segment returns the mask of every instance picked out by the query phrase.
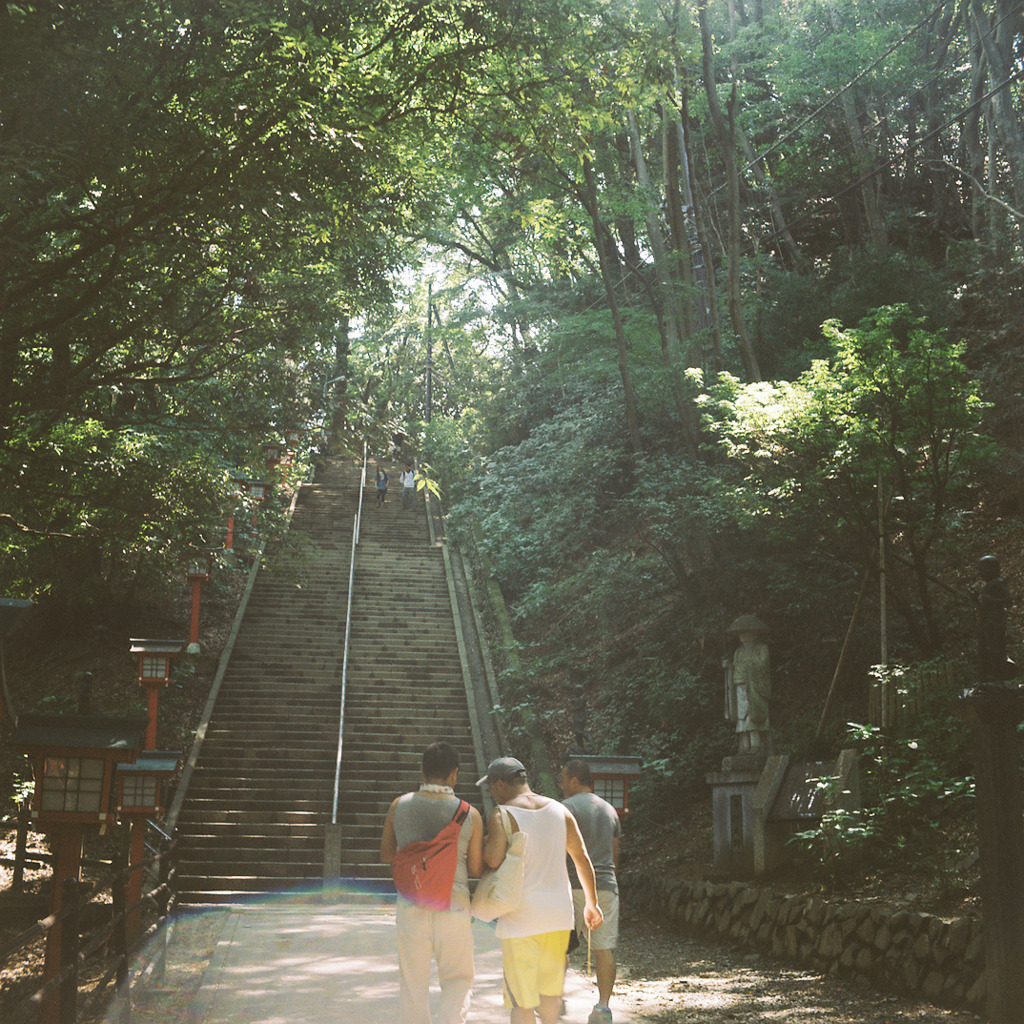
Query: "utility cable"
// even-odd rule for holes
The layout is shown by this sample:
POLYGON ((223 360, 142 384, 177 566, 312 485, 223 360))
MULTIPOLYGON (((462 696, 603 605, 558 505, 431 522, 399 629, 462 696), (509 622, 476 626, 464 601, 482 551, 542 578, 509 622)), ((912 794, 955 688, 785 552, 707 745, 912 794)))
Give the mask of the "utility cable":
MULTIPOLYGON (((945 60, 946 66, 922 82, 915 85, 911 93, 924 91, 947 76, 951 78, 963 73, 956 66, 958 61, 968 56, 973 48, 973 42, 954 50, 945 60)), ((869 125, 862 130, 862 135, 866 137, 886 122, 899 114, 904 108, 906 97, 904 103, 894 109, 891 114, 881 114, 869 125)), ((1024 0, 1021 1, 978 38, 987 37, 996 31, 1002 23, 1024 9, 1024 0)), ((840 157, 856 147, 856 140, 850 140, 843 145, 830 151, 833 157, 840 157)), ((897 91, 901 87, 894 84, 891 88, 880 94, 873 101, 876 106, 897 91)), ((745 171, 763 158, 758 156, 752 164, 746 165, 745 171)))
MULTIPOLYGON (((878 58, 822 103, 810 114, 801 120, 771 146, 737 172, 744 173, 763 161, 768 156, 796 134, 799 130, 812 121, 836 100, 877 67, 924 25, 933 18, 945 4, 946 0, 941 1, 924 17, 895 42, 878 58)), ((711 193, 713 195, 726 186, 722 185, 711 193)))
MULTIPOLYGON (((925 144, 950 125, 962 119, 1001 90, 1024 78, 1024 67, 1020 67, 1012 76, 995 86, 978 99, 952 116, 918 140, 908 145, 896 156, 890 157, 849 185, 832 196, 824 198, 824 202, 833 202, 862 185, 880 173, 890 168, 899 160, 904 159, 915 150, 925 144)), ((813 215, 809 211, 786 223, 789 230, 813 215)), ((758 240, 762 243, 770 243, 782 235, 779 230, 758 240)))
MULTIPOLYGON (((836 100, 877 67, 898 48, 906 42, 943 7, 946 0, 940 0, 936 7, 898 39, 878 58, 842 87, 826 99, 811 113, 799 121, 773 144, 739 169, 738 173, 743 174, 765 161, 766 157, 775 151, 809 123, 814 120, 836 100)), ((1004 22, 1024 9, 1024 0, 1021 0, 987 30, 981 37, 989 36, 996 31, 1004 22)), ((918 90, 926 87, 942 77, 943 71, 929 78, 918 90)), ((972 47, 968 46, 957 51, 959 56, 966 56, 972 47)), ((709 195, 709 199, 725 188, 724 184, 712 190, 709 195)), ((852 147, 852 142, 842 148, 841 152, 852 147)), ((876 121, 874 128, 881 122, 876 121)))

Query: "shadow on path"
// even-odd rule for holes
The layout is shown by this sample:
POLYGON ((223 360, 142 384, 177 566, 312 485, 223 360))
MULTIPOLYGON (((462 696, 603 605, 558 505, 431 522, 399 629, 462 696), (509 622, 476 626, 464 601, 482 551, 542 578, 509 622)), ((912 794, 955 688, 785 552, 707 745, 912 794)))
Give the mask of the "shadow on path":
MULTIPOLYGON (((182 916, 169 931, 166 979, 138 988, 132 1014, 132 1024, 320 1024, 400 1024, 397 1003, 398 979, 394 907, 367 903, 330 904, 294 896, 280 896, 240 908, 218 909, 182 916)), ((500 944, 492 927, 474 921, 476 977, 469 1021, 478 1024, 506 1024, 510 1016, 502 1004, 500 944)), ((576 971, 571 971, 566 983, 566 1021, 584 1023, 596 998, 596 988, 576 971)), ((107 1015, 110 1022, 118 1020, 116 1006, 107 1015)), ((633 1019, 616 1013, 617 1023, 633 1019)))

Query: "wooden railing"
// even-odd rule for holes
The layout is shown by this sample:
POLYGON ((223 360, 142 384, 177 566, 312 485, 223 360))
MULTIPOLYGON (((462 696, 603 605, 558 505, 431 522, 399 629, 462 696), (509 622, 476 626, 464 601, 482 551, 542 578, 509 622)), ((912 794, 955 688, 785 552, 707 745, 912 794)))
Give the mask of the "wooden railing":
MULTIPOLYGON (((19 959, 27 960, 41 939, 45 939, 58 924, 61 939, 57 964, 47 964, 48 979, 33 993, 2 1007, 3 1024, 34 1024, 42 1017, 60 1024, 72 1024, 97 1012, 117 994, 118 1024, 129 1024, 131 1017, 131 975, 136 981, 160 979, 165 967, 164 923, 175 905, 175 841, 152 822, 147 823, 147 858, 123 867, 111 864, 107 876, 91 884, 71 878, 63 880, 61 911, 42 919, 0 946, 0 970, 19 959), (88 933, 81 930, 89 904, 100 904, 109 894, 110 902, 109 918, 88 933), (128 905, 129 880, 137 871, 149 876, 150 886, 138 900, 128 905), (79 981, 86 965, 96 980, 90 980, 85 993, 79 981)), ((44 859, 30 854, 30 860, 44 859)))

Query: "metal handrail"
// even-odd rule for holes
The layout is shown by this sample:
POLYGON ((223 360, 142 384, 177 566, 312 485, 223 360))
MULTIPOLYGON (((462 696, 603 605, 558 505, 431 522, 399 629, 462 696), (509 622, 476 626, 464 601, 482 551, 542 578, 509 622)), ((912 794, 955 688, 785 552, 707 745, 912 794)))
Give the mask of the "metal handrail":
POLYGON ((344 718, 347 683, 347 671, 351 630, 352 606, 352 598, 356 549, 360 538, 361 516, 366 479, 367 446, 364 441, 363 459, 357 508, 353 523, 353 528, 348 586, 347 603, 340 701, 338 737, 331 824, 337 825, 340 788, 340 779, 343 751, 343 740, 344 718))

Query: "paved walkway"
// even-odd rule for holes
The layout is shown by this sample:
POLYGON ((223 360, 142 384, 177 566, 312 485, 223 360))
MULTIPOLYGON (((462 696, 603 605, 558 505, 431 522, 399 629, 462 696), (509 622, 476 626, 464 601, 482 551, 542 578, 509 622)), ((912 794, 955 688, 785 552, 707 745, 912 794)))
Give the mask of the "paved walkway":
MULTIPOLYGON (((138 986, 132 1024, 352 1024, 400 1024, 397 1006, 398 978, 394 908, 380 903, 330 903, 279 896, 261 904, 187 915, 174 924, 168 937, 167 974, 160 985, 149 981, 138 986)), ((469 1021, 473 1024, 507 1024, 509 1013, 502 1005, 500 945, 491 926, 474 921, 475 958, 477 973, 469 1021)), ((597 997, 594 982, 571 970, 566 982, 566 1024, 584 1024, 597 997)), ((633 1019, 616 1012, 617 1023, 633 1019)), ((107 1019, 116 1021, 116 1010, 107 1019)))

